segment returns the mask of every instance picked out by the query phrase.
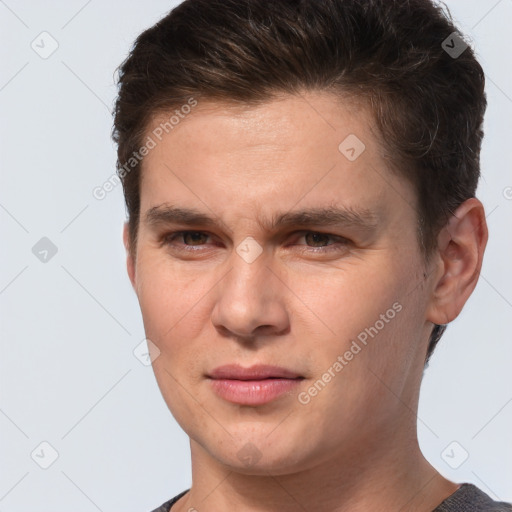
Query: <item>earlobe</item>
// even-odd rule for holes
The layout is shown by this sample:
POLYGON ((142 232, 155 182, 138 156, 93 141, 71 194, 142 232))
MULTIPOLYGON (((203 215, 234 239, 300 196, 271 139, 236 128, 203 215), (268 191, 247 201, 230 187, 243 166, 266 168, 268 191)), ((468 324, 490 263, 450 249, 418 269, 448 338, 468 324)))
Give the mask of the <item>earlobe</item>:
POLYGON ((438 259, 440 271, 436 275, 433 285, 427 319, 434 324, 447 324, 457 317, 477 284, 481 268, 488 235, 484 209, 482 204, 477 198, 471 198, 461 204, 438 236, 438 259))
POLYGON ((128 222, 125 222, 123 228, 123 242, 126 252, 126 256, 127 272, 134 291, 136 287, 135 284, 135 266, 131 251, 130 243, 130 239, 129 228, 128 222))

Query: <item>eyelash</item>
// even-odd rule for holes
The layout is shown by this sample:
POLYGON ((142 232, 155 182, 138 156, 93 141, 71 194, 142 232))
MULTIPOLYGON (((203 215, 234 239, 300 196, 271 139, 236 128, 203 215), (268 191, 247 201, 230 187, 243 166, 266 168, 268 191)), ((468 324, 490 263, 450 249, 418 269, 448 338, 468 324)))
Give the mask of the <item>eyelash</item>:
MULTIPOLYGON (((337 243, 321 247, 309 247, 304 252, 325 254, 334 251, 339 251, 343 249, 339 247, 340 245, 344 248, 351 242, 347 239, 337 235, 315 231, 301 231, 296 233, 302 237, 308 234, 316 234, 328 237, 331 239, 337 240, 337 243)), ((207 232, 190 230, 182 230, 184 231, 179 231, 167 233, 162 236, 160 241, 162 246, 171 246, 175 239, 186 234, 197 233, 206 235, 212 237, 207 232)), ((194 252, 201 251, 201 247, 205 245, 191 246, 184 244, 179 250, 194 252)))

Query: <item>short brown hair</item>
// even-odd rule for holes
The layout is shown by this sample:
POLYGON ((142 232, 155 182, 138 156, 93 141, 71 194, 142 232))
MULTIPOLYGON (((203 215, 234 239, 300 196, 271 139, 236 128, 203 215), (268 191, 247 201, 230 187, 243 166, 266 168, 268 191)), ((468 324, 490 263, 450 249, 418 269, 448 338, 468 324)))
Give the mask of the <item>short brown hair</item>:
MULTIPOLYGON (((470 46, 456 56, 443 49, 443 41, 449 40, 449 47, 465 44, 448 11, 427 0, 186 0, 138 37, 129 55, 119 68, 119 94, 116 102, 113 137, 118 146, 118 174, 122 181, 128 216, 131 250, 135 256, 140 207, 140 180, 141 164, 137 163, 130 172, 119 172, 140 146, 153 116, 187 103, 190 98, 250 104, 271 100, 276 94, 318 90, 359 97, 371 108, 391 167, 412 183, 418 198, 418 238, 426 263, 437 246, 437 233, 459 205, 475 194, 480 172, 479 159, 486 102, 483 71, 470 46)), ((435 325, 431 335, 427 355, 428 360, 446 326, 435 325)))

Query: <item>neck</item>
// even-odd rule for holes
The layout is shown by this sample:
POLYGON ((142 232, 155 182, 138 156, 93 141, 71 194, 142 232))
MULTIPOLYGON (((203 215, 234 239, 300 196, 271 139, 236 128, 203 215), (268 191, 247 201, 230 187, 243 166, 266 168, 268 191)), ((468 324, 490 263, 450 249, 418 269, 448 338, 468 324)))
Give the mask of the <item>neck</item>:
POLYGON ((351 451, 341 450, 335 454, 329 454, 329 458, 290 474, 273 474, 272 469, 249 475, 215 461, 200 445, 191 440, 192 466, 192 490, 180 499, 171 511, 202 510, 217 512, 233 509, 251 512, 262 512, 276 510, 283 512, 294 512, 301 509, 322 512, 361 512, 369 510, 430 512, 459 487, 443 478, 422 455, 417 442, 416 432, 409 431, 393 436, 396 442, 386 435, 372 440, 359 439, 357 444, 351 443, 351 451), (413 435, 413 443, 403 441, 413 435))

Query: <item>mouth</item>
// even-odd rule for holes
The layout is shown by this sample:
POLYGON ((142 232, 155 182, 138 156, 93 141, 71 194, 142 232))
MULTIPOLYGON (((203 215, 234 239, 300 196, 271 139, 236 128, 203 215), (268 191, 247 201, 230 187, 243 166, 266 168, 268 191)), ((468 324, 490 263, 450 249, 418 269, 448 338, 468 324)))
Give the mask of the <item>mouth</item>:
POLYGON ((304 377, 293 371, 281 367, 265 365, 258 365, 247 368, 236 365, 225 365, 215 369, 207 376, 213 390, 220 398, 235 404, 256 406, 265 404, 285 394, 289 394, 295 390, 304 377))

